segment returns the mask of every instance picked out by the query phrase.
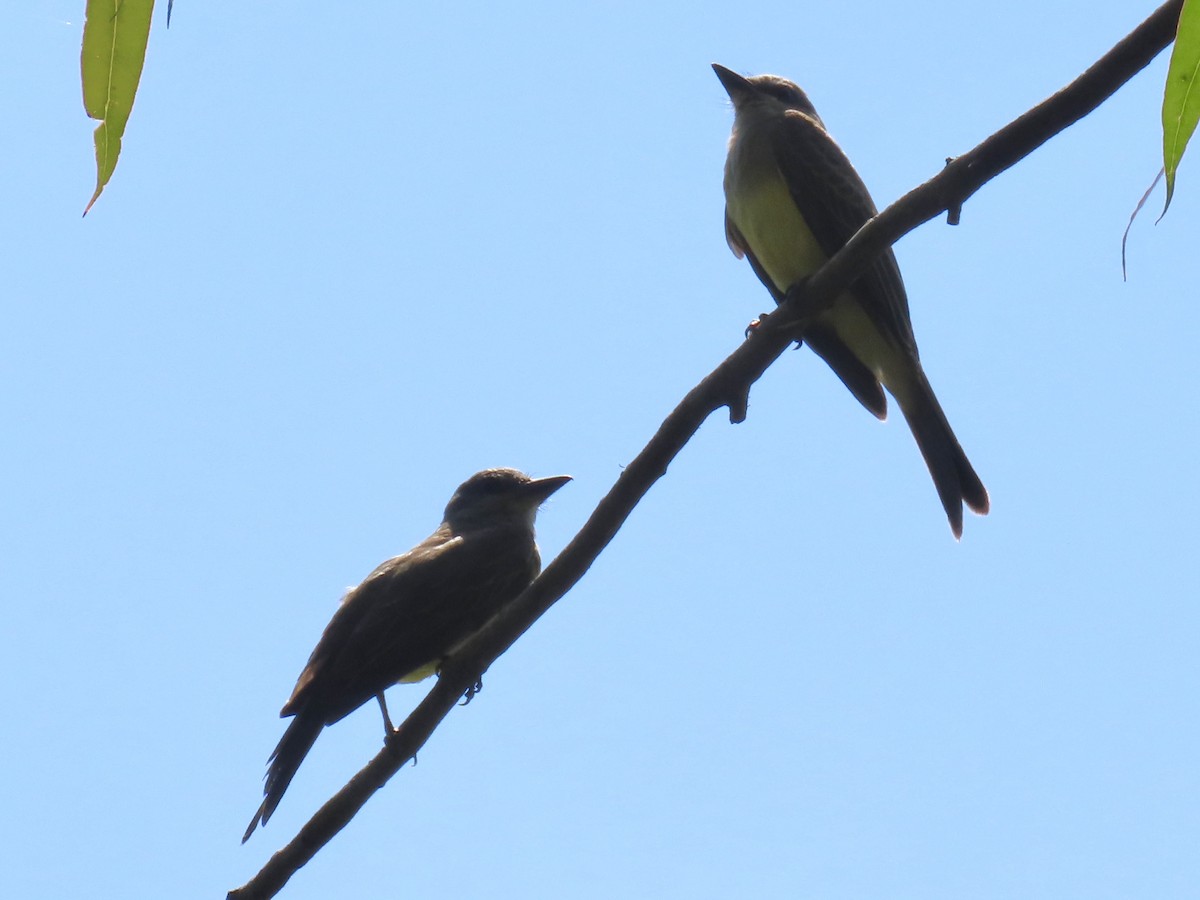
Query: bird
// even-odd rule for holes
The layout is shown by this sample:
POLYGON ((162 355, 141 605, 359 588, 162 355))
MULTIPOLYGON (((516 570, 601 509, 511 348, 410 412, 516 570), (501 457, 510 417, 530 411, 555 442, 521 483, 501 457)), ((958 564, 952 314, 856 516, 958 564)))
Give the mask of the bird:
POLYGON ((542 567, 533 529, 537 510, 548 497, 572 479, 568 475, 535 479, 513 468, 493 468, 477 472, 459 486, 447 504, 441 525, 427 538, 407 552, 383 562, 358 585, 346 593, 309 658, 279 716, 293 718, 269 759, 262 800, 241 841, 245 843, 260 823, 265 825, 321 731, 376 697, 379 701, 387 733, 393 731, 382 692, 393 684, 417 682, 436 673, 444 661, 510 603, 536 578, 542 567))
MULTIPOLYGON (((737 258, 745 257, 777 303, 835 254, 878 211, 864 183, 844 152, 830 136, 806 93, 792 81, 773 75, 746 77, 714 62, 713 69, 731 99, 735 115, 724 172, 726 241, 737 258)), ((906 292, 895 257, 890 247, 831 305, 803 325, 802 341, 827 363, 861 404, 882 421, 888 413, 884 387, 897 401, 927 465, 956 540, 962 536, 964 503, 979 515, 989 512, 989 496, 957 439, 922 368, 911 323, 906 292)))

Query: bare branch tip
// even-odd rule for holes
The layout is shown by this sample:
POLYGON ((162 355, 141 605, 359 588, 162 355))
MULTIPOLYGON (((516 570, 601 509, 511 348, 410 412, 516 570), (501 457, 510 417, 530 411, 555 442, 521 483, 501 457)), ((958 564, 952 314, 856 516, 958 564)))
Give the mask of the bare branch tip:
POLYGON ((729 411, 729 420, 731 425, 741 424, 747 418, 748 410, 749 387, 746 386, 735 395, 727 404, 729 411))

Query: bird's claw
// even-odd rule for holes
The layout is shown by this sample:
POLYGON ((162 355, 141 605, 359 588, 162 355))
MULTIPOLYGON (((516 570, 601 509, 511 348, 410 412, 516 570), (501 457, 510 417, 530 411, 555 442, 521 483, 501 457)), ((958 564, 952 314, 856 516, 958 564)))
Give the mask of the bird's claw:
POLYGON ((466 692, 463 700, 460 706, 465 706, 470 703, 473 698, 481 691, 483 687, 482 678, 479 678, 466 692))
POLYGON ((744 337, 748 339, 763 323, 768 317, 770 313, 761 313, 758 317, 751 321, 746 327, 744 333, 744 337))

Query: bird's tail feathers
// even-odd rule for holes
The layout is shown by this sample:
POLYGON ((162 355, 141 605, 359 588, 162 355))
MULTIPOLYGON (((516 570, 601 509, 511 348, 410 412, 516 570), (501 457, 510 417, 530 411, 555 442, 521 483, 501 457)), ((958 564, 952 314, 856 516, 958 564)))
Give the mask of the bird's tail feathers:
POLYGON ((912 388, 903 392, 904 396, 897 394, 897 399, 929 470, 956 539, 961 537, 963 525, 963 503, 981 516, 989 511, 989 498, 986 490, 965 454, 924 374, 918 368, 912 388))
POLYGON ((264 826, 277 806, 295 774, 325 725, 323 719, 302 710, 292 720, 270 758, 264 786, 264 798, 243 836, 242 843, 247 841, 261 821, 264 826))

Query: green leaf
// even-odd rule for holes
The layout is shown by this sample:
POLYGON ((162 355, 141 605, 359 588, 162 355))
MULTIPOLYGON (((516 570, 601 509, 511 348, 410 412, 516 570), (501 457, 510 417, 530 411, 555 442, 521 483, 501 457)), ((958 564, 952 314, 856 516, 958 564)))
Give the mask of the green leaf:
POLYGON ((81 57, 81 70, 84 106, 88 116, 101 121, 94 134, 97 167, 97 182, 95 191, 84 212, 85 216, 98 198, 114 171, 120 151, 122 138, 132 108, 144 61, 154 3, 154 0, 87 0, 81 57))
POLYGON ((1200 119, 1200 16, 1200 0, 1184 0, 1167 76, 1162 113, 1164 149, 1164 166, 1166 177, 1166 198, 1163 215, 1169 206, 1174 192, 1176 171, 1189 141, 1200 119))

